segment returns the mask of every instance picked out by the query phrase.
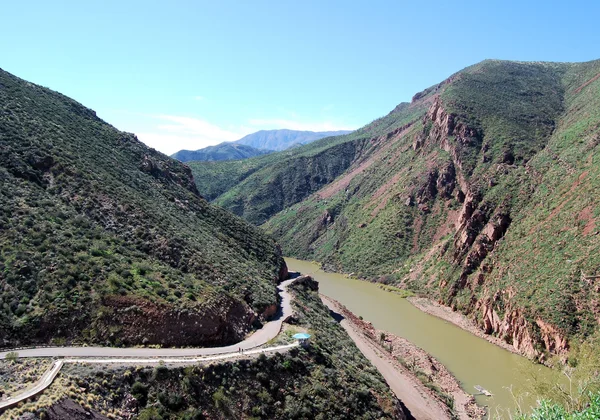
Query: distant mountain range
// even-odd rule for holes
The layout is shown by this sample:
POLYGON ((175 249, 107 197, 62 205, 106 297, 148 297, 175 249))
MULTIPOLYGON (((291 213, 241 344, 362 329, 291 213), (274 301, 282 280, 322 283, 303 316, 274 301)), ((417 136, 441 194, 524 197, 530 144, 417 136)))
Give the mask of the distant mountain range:
POLYGON ((235 142, 236 143, 251 146, 255 148, 265 150, 280 151, 312 142, 322 138, 347 134, 351 132, 347 130, 319 132, 290 130, 286 129, 278 130, 263 130, 250 134, 235 142))
POLYGON ((172 157, 182 162, 193 161, 210 161, 233 160, 243 159, 264 154, 270 153, 274 151, 280 151, 306 144, 322 138, 343 135, 351 132, 347 130, 319 132, 290 130, 286 129, 278 130, 262 130, 248 135, 239 140, 232 142, 224 142, 215 146, 211 146, 194 151, 186 150, 182 150, 172 155, 172 157))

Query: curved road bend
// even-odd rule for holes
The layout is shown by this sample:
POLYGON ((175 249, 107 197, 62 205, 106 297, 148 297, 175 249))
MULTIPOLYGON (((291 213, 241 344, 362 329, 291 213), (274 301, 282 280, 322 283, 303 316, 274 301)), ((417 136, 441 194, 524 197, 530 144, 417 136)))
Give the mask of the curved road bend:
POLYGON ((106 364, 140 364, 144 365, 157 364, 161 363, 183 365, 195 364, 201 362, 216 361, 234 358, 242 358, 263 353, 283 352, 295 347, 299 346, 299 341, 290 344, 251 350, 245 352, 241 354, 239 352, 209 356, 192 358, 168 358, 164 361, 156 358, 149 359, 131 358, 118 359, 116 358, 92 359, 88 358, 76 359, 72 358, 56 361, 50 369, 46 371, 40 380, 31 388, 20 394, 15 395, 5 400, 0 400, 0 412, 6 409, 16 406, 22 401, 35 396, 44 391, 53 381, 62 367, 66 363, 83 363, 106 364))
POLYGON ((71 358, 63 359, 64 363, 81 363, 104 364, 160 364, 164 363, 168 365, 178 365, 195 364, 201 362, 216 361, 256 355, 263 353, 281 353, 301 344, 297 341, 290 344, 275 346, 273 347, 261 348, 245 351, 242 353, 237 352, 231 353, 199 357, 183 358, 165 358, 164 360, 155 358, 146 359, 136 358, 103 358, 99 359, 87 358, 71 358))
MULTIPOLYGON (((278 288, 281 299, 281 305, 274 319, 270 321, 243 341, 232 345, 220 347, 198 348, 126 348, 104 347, 45 347, 25 349, 16 349, 19 358, 48 357, 125 357, 140 358, 163 357, 182 357, 205 356, 229 353, 237 353, 239 349, 248 350, 264 344, 278 335, 282 327, 283 321, 292 314, 291 297, 286 288, 296 279, 289 279, 279 284, 278 288)), ((0 359, 4 359, 11 350, 0 352, 0 359)))
POLYGON ((41 392, 49 386, 55 378, 63 365, 63 361, 56 361, 53 365, 49 370, 47 370, 41 378, 34 386, 22 393, 4 400, 0 401, 0 412, 5 409, 16 405, 20 402, 36 395, 41 392))

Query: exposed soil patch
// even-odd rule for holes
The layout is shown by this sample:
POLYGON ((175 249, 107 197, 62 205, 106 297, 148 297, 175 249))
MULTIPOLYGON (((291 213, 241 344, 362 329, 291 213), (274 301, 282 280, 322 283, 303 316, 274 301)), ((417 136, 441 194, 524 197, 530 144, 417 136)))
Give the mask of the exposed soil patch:
POLYGON ((576 94, 581 92, 581 90, 587 86, 600 78, 600 73, 598 74, 589 80, 584 83, 580 86, 574 91, 576 94))
POLYGON ((452 210, 446 207, 446 211, 447 215, 445 222, 439 226, 433 238, 433 243, 436 243, 440 240, 447 235, 456 231, 456 226, 458 225, 460 213, 460 209, 452 210))
POLYGON ((595 230, 596 223, 593 217, 593 206, 590 205, 581 211, 578 216, 578 220, 587 222, 583 230, 583 234, 587 236, 588 235, 592 234, 595 230))
POLYGON ((419 244, 418 242, 422 227, 423 227, 424 222, 422 216, 418 216, 414 219, 413 226, 413 241, 412 248, 411 252, 414 254, 417 254, 419 250, 419 244))
POLYGON ((367 159, 360 163, 353 169, 341 178, 322 189, 317 193, 321 199, 326 199, 347 188, 351 181, 358 175, 362 173, 387 153, 391 146, 407 132, 411 125, 410 123, 407 126, 403 127, 395 134, 391 137, 388 135, 376 139, 376 142, 385 142, 376 152, 367 159))

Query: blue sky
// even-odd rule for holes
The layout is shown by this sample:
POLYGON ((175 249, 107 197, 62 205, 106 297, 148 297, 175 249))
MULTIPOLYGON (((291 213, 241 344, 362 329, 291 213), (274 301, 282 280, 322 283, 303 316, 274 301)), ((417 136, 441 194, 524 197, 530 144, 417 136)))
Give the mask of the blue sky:
POLYGON ((0 67, 18 76, 66 94, 98 112, 99 116, 120 129, 136 133, 147 144, 170 155, 181 148, 195 149, 228 140, 234 140, 257 130, 283 128, 315 130, 355 129, 387 113, 400 102, 409 101, 413 94, 442 80, 462 68, 487 58, 529 61, 586 61, 600 58, 599 1, 412 1, 225 1, 59 1, 4 1, 0 29, 0 67))

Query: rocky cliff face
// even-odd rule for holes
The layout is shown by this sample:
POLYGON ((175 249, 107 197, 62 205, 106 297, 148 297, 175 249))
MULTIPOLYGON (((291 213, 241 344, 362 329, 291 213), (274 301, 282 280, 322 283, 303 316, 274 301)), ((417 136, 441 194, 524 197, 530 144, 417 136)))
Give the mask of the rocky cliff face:
POLYGON ((195 346, 217 346, 231 344, 243 340, 256 315, 248 306, 226 296, 220 296, 196 308, 176 308, 129 296, 106 296, 101 309, 101 315, 94 325, 95 337, 98 341, 104 341, 116 344, 129 346, 138 343, 153 345, 157 344, 170 347, 195 346))
POLYGON ((289 206, 301 201, 332 181, 346 170, 350 165, 361 153, 364 147, 364 142, 360 141, 343 143, 311 156, 306 156, 277 163, 277 168, 270 168, 266 171, 260 170, 253 174, 226 193, 215 199, 215 203, 256 224, 261 224, 273 215, 289 206))
MULTIPOLYGON (((464 164, 465 148, 479 149, 471 152, 485 156, 485 151, 482 147, 482 134, 458 120, 457 116, 445 110, 438 95, 423 118, 424 131, 413 143, 413 148, 417 151, 428 146, 439 147, 451 155, 451 161, 442 173, 430 172, 426 182, 416 197, 421 209, 431 206, 438 190, 444 191, 441 198, 452 199, 461 204, 454 226, 452 262, 457 268, 459 274, 454 282, 443 280, 441 286, 450 289, 443 302, 457 308, 453 298, 467 288, 475 295, 477 288, 486 284, 486 274, 493 270, 493 263, 482 265, 488 255, 493 252, 498 241, 503 238, 511 224, 510 208, 503 202, 495 206, 484 198, 485 193, 481 189, 481 179, 471 179, 472 170, 464 164)), ((519 352, 531 358, 542 356, 532 332, 532 324, 528 321, 520 308, 505 308, 502 318, 495 309, 495 305, 512 301, 502 296, 506 293, 498 290, 492 297, 473 298, 465 309, 478 317, 481 328, 488 334, 492 334, 511 344, 519 352)), ((555 327, 537 318, 534 323, 539 329, 540 337, 546 350, 558 354, 564 354, 568 349, 568 343, 564 335, 555 327)), ((505 156, 497 166, 501 169, 511 164, 510 159, 505 156)), ((487 173, 487 187, 493 187, 494 177, 487 173)))

